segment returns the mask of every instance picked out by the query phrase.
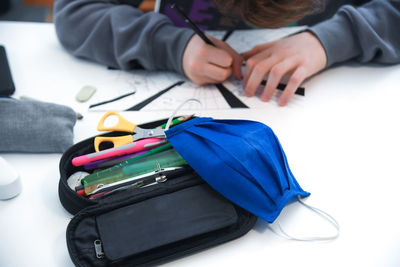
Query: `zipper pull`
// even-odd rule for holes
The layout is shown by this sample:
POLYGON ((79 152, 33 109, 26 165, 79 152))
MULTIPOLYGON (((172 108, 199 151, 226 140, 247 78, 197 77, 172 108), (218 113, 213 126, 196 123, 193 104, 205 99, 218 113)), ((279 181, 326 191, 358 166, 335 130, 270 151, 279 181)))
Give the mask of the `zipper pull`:
POLYGON ((158 183, 162 183, 166 181, 167 179, 166 175, 165 175, 161 173, 165 170, 163 169, 162 169, 159 162, 158 161, 156 162, 157 166, 157 170, 154 172, 158 174, 159 175, 155 178, 155 182, 158 183))
POLYGON ((103 252, 101 240, 98 239, 94 241, 95 250, 97 258, 100 259, 104 258, 104 252, 103 252))

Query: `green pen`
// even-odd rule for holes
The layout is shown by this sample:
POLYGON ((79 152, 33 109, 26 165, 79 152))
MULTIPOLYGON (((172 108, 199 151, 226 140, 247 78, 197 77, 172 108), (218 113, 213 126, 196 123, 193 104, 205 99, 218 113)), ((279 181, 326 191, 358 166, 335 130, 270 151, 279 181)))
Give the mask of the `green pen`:
POLYGON ((179 167, 188 164, 174 149, 170 149, 147 157, 132 164, 128 165, 123 168, 123 171, 126 176, 132 177, 156 171, 158 169, 156 164, 159 164, 160 168, 164 168, 179 167))
MULTIPOLYGON (((194 116, 194 114, 190 115, 188 115, 179 117, 172 120, 170 125, 171 127, 186 121, 194 116)), ((161 125, 157 127, 155 128, 157 129, 165 129, 167 123, 165 123, 161 125)))

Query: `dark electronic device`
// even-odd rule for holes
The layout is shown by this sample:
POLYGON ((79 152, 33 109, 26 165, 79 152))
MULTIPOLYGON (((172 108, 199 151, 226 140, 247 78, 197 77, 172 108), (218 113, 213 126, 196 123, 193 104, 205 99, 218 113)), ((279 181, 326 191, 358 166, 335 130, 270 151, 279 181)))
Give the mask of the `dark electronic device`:
POLYGON ((4 46, 0 46, 0 96, 9 96, 13 94, 15 90, 14 81, 13 83, 12 77, 7 58, 6 52, 4 46))

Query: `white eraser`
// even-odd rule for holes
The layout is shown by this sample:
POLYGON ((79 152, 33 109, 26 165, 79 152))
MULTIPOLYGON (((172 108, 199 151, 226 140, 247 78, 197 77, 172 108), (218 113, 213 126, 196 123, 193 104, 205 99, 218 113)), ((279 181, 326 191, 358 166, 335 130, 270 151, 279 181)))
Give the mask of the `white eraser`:
POLYGON ((22 187, 20 178, 18 174, 12 166, 6 161, 1 157, 0 158, 0 200, 4 200, 12 198, 21 193, 22 187))

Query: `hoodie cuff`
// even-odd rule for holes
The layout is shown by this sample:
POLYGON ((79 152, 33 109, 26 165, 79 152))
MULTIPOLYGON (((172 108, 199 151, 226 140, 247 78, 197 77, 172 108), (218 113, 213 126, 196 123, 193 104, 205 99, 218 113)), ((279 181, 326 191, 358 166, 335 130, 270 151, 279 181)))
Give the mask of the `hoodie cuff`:
POLYGON ((185 28, 179 28, 170 24, 165 23, 156 28, 153 33, 152 41, 150 45, 152 50, 153 66, 155 70, 167 70, 177 72, 184 75, 182 64, 182 60, 185 49, 194 32, 193 30, 185 28))
POLYGON ((335 63, 343 62, 356 57, 360 54, 360 48, 357 39, 357 35, 353 32, 353 28, 351 22, 351 15, 349 9, 355 9, 350 6, 345 6, 339 10, 335 16, 328 20, 309 28, 308 31, 312 32, 320 41, 325 50, 327 58, 327 63, 326 67, 329 67, 335 63))

